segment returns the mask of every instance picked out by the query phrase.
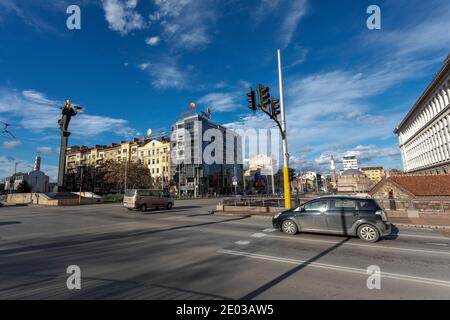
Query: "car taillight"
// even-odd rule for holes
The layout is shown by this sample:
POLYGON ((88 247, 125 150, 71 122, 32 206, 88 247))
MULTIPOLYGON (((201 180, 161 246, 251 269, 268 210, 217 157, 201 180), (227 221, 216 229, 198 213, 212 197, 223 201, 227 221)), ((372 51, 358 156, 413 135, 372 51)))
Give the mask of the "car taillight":
POLYGON ((387 222, 387 218, 385 212, 382 210, 378 210, 376 213, 376 214, 381 216, 382 221, 387 222))

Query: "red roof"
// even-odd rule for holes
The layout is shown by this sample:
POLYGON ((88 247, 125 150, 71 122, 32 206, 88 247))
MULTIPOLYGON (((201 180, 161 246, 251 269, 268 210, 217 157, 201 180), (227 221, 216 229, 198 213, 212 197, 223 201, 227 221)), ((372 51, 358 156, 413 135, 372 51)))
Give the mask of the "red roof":
POLYGON ((393 176, 386 179, 389 180, 397 184, 416 196, 450 196, 450 175, 428 175, 424 176, 393 176))

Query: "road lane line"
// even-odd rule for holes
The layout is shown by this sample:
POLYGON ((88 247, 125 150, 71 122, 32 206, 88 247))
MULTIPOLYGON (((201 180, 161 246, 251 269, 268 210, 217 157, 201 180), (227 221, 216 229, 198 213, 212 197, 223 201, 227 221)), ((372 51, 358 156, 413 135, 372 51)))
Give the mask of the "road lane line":
POLYGON ((440 246, 448 246, 448 244, 440 243, 426 243, 428 244, 440 246))
POLYGON ((435 236, 417 235, 405 234, 399 233, 397 236, 401 238, 402 237, 419 238, 430 239, 434 239, 450 241, 450 238, 442 236, 435 236))
POLYGON ((251 237, 256 238, 262 238, 266 236, 266 234, 262 233, 255 233, 251 235, 251 237))
MULTIPOLYGON (((233 255, 262 260, 298 265, 304 264, 311 267, 316 268, 359 274, 366 276, 368 275, 366 269, 357 268, 328 264, 313 262, 309 262, 305 260, 299 260, 295 259, 272 256, 257 254, 246 252, 231 250, 220 249, 216 252, 223 254, 233 255)), ((381 272, 381 277, 399 280, 422 283, 430 285, 450 287, 450 281, 443 280, 430 278, 419 277, 401 274, 391 273, 385 272, 381 272)))
POLYGON ((266 228, 268 229, 264 229, 263 232, 274 232, 277 230, 273 228, 266 228))
MULTIPOLYGON (((386 250, 391 250, 425 253, 444 255, 450 255, 450 252, 442 251, 427 250, 423 249, 417 249, 397 247, 391 247, 374 245, 362 244, 350 243, 346 242, 341 246, 354 246, 368 248, 386 250)), ((265 235, 268 237, 273 238, 277 238, 294 241, 305 241, 330 244, 336 244, 340 241, 335 241, 323 240, 307 238, 298 238, 282 236, 272 235, 265 235)))
POLYGON ((247 245, 251 242, 250 241, 246 241, 240 240, 241 241, 236 241, 235 244, 240 245, 247 245))

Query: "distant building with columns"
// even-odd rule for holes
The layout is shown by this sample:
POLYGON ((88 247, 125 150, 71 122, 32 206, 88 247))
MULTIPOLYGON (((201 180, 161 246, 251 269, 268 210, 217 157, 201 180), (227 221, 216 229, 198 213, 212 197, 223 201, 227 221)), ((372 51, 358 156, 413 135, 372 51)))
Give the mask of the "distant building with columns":
POLYGON ((399 137, 399 142, 404 171, 409 174, 450 174, 450 54, 442 66, 426 89, 402 121, 394 131, 399 137))

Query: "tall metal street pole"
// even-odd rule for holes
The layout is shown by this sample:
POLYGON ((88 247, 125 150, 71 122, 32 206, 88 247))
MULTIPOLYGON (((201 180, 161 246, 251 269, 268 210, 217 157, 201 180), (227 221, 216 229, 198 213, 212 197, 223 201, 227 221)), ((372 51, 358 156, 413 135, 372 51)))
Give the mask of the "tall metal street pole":
POLYGON ((282 71, 281 54, 280 49, 277 50, 278 62, 279 89, 280 99, 280 107, 282 124, 282 133, 283 153, 283 157, 284 161, 283 168, 284 191, 285 199, 285 208, 290 209, 292 205, 291 202, 291 195, 289 177, 289 158, 287 141, 286 126, 286 120, 284 102, 284 96, 282 75, 282 71))

